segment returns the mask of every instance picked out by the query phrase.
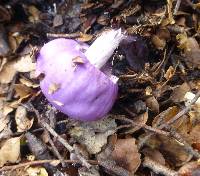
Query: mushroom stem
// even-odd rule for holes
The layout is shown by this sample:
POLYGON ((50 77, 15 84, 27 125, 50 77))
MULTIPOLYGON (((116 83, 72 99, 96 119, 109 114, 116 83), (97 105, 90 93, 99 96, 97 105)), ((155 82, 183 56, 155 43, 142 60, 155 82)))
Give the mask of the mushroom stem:
POLYGON ((114 30, 112 28, 112 30, 104 32, 101 36, 96 39, 93 43, 87 50, 85 53, 85 54, 87 58, 90 62, 92 64, 97 68, 100 69, 106 64, 108 60, 112 55, 114 51, 118 46, 119 44, 124 38, 125 37, 121 30, 122 29, 114 30))

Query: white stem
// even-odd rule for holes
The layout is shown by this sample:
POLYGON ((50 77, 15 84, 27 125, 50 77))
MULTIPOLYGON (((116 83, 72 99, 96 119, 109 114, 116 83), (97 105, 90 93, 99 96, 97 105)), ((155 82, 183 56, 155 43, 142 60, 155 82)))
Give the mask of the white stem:
POLYGON ((90 62, 92 64, 97 68, 99 69, 103 67, 107 62, 108 60, 112 55, 114 51, 125 36, 122 34, 121 29, 117 29, 119 30, 112 30, 104 32, 101 36, 96 39, 93 43, 87 50, 85 53, 85 54, 87 58, 90 62))

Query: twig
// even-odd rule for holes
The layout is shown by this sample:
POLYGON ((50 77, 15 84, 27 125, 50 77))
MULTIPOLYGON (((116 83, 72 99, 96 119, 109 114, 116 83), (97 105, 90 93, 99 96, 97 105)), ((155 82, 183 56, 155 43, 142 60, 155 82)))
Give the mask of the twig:
POLYGON ((61 144, 63 144, 70 153, 75 153, 78 159, 81 161, 82 165, 89 169, 92 167, 86 160, 85 158, 84 158, 76 151, 74 149, 68 142, 59 135, 58 134, 50 125, 43 120, 42 119, 39 113, 33 106, 30 102, 29 104, 31 109, 36 115, 38 119, 41 123, 41 124, 45 129, 49 131, 49 133, 55 137, 61 144))
POLYGON ((64 162, 64 158, 62 157, 57 149, 54 144, 51 138, 50 137, 49 132, 46 130, 48 136, 48 140, 52 148, 54 153, 60 161, 62 165, 62 167, 66 167, 66 163, 64 162))
POLYGON ((178 173, 176 171, 172 170, 169 168, 163 165, 162 165, 159 163, 153 160, 148 157, 145 157, 143 164, 144 167, 147 167, 157 174, 163 174, 165 176, 178 176, 178 173))
MULTIPOLYGON (((168 132, 162 131, 164 130, 157 129, 142 123, 136 122, 132 121, 134 120, 129 119, 124 116, 120 116, 120 117, 117 116, 113 118, 121 120, 123 120, 131 123, 132 125, 137 126, 141 128, 143 128, 149 131, 159 134, 167 136, 170 136, 170 133, 168 132)), ((124 126, 127 127, 129 126, 124 126)))
MULTIPOLYGON (((0 167, 0 172, 10 170, 15 170, 20 168, 23 167, 31 166, 36 165, 48 163, 50 163, 50 164, 55 162, 56 163, 60 161, 61 160, 36 160, 38 161, 33 161, 22 163, 21 163, 14 165, 9 166, 5 166, 1 168, 0 167)), ((64 160, 64 162, 69 164, 72 163, 80 163, 80 161, 78 160, 64 160)), ((98 164, 98 162, 94 160, 87 160, 87 162, 91 164, 96 165, 98 164)))
POLYGON ((181 2, 181 0, 177 0, 174 10, 173 14, 176 15, 179 9, 181 2))
POLYGON ((178 141, 183 144, 184 149, 193 156, 198 159, 200 158, 200 155, 198 151, 194 150, 188 142, 177 132, 176 131, 173 127, 169 126, 165 127, 170 131, 171 135, 178 141))
POLYGON ((47 37, 58 38, 76 38, 81 36, 81 34, 79 33, 65 34, 59 34, 47 33, 47 37))
POLYGON ((200 91, 198 91, 194 98, 191 100, 187 107, 186 107, 181 111, 177 114, 171 119, 167 122, 165 123, 167 124, 160 125, 160 127, 158 128, 162 129, 166 126, 168 125, 172 125, 174 123, 181 117, 185 114, 189 112, 188 111, 192 108, 190 107, 197 101, 200 96, 200 91))
MULTIPOLYGON (((197 101, 200 96, 200 91, 198 91, 194 98, 191 100, 187 107, 186 107, 172 118, 167 122, 163 124, 157 124, 154 126, 158 126, 159 129, 162 129, 171 125, 174 123, 181 117, 188 112, 193 104, 197 101)), ((151 133, 146 136, 140 141, 139 140, 138 147, 139 149, 142 148, 145 143, 154 133, 151 133)))

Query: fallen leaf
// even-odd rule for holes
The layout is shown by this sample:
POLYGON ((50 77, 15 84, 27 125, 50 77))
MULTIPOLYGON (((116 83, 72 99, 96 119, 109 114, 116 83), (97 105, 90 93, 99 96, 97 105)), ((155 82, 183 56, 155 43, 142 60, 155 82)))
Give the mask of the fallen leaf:
MULTIPOLYGON (((135 123, 146 124, 146 123, 148 119, 148 113, 146 112, 134 118, 134 121, 135 123)), ((134 132, 139 130, 140 129, 142 128, 138 126, 135 126, 131 128, 132 129, 127 130, 124 132, 122 133, 125 134, 130 134, 134 133, 134 132)))
POLYGON ((171 156, 165 158, 167 162, 171 163, 172 165, 177 166, 177 167, 190 160, 191 160, 192 156, 183 148, 182 144, 175 140, 171 138, 161 135, 156 135, 152 137, 151 137, 146 144, 150 147, 150 148, 159 150, 163 155, 164 156, 171 156))
POLYGON ((165 39, 162 39, 157 36, 158 35, 153 35, 151 39, 152 43, 154 44, 157 49, 162 50, 163 50, 166 44, 166 43, 165 39))
POLYGON ((16 138, 11 138, 1 143, 0 154, 0 167, 1 167, 8 162, 11 163, 15 163, 19 161, 20 155, 20 138, 22 137, 14 137, 16 138))
POLYGON ((3 57, 5 58, 0 58, 0 72, 3 68, 3 67, 7 62, 7 58, 3 57))
POLYGON ((169 24, 174 24, 175 22, 174 18, 173 17, 172 11, 173 5, 172 6, 173 0, 167 0, 167 6, 168 18, 169 24))
MULTIPOLYGON (((186 101, 186 103, 185 101, 186 107, 190 102, 195 96, 196 95, 191 92, 187 92, 184 97, 186 101)), ((200 98, 198 98, 196 102, 193 104, 196 104, 199 108, 200 106, 200 98)))
POLYGON ((159 126, 159 125, 164 123, 165 122, 166 122, 176 115, 178 113, 179 109, 175 106, 171 107, 170 107, 166 110, 162 112, 154 118, 153 123, 152 121, 152 126, 155 127, 159 126))
POLYGON ((31 5, 29 6, 28 7, 28 11, 31 15, 29 18, 30 21, 33 22, 38 22, 39 20, 40 13, 41 13, 35 6, 31 5))
POLYGON ((171 100, 176 103, 181 102, 183 102, 185 99, 185 97, 184 97, 186 93, 190 90, 190 86, 186 83, 182 83, 184 84, 178 86, 178 87, 174 89, 170 97, 171 100))
POLYGON ((168 80, 173 77, 173 76, 175 72, 175 70, 171 65, 166 72, 164 76, 167 80, 168 80))
POLYGON ((29 80, 24 78, 20 78, 19 80, 20 82, 28 87, 36 88, 39 87, 39 84, 36 84, 29 80))
POLYGON ((154 96, 152 96, 146 99, 146 104, 148 108, 152 111, 156 113, 159 113, 159 104, 157 100, 154 96))
POLYGON ((143 149, 142 151, 144 154, 146 156, 159 163, 163 165, 165 165, 166 164, 165 159, 161 152, 159 150, 148 148, 143 149))
POLYGON ((19 72, 27 72, 34 71, 36 67, 36 62, 35 64, 32 60, 32 58, 30 54, 26 54, 28 55, 23 56, 17 60, 15 64, 14 65, 14 69, 19 72))
POLYGON ((57 27, 62 25, 63 23, 63 19, 62 15, 56 14, 56 15, 53 20, 53 27, 57 27))
POLYGON ((8 62, 5 64, 0 72, 0 83, 5 84, 10 83, 13 79, 14 75, 15 77, 16 71, 14 68, 14 62, 12 61, 13 62, 8 62))
POLYGON ((114 160, 115 160, 118 165, 126 169, 132 173, 135 173, 138 168, 139 167, 141 162, 140 155, 138 151, 137 146, 135 143, 135 139, 133 138, 129 138, 127 139, 118 139, 115 145, 114 150, 112 153, 112 156, 114 160))
POLYGON ((79 176, 100 176, 100 174, 98 170, 99 169, 88 169, 85 167, 82 167, 78 168, 78 170, 79 176))
POLYGON ((185 56, 185 61, 189 68, 190 67, 198 67, 199 69, 200 65, 200 48, 198 43, 196 39, 192 37, 187 37, 187 34, 183 33, 185 34, 178 34, 176 37, 177 41, 178 39, 179 44, 179 48, 184 50, 185 56))
POLYGON ((52 94, 56 92, 61 86, 61 84, 53 83, 49 86, 48 90, 48 94, 52 94))
POLYGON ((86 146, 87 149, 89 153, 94 154, 95 154, 101 151, 101 149, 107 142, 107 137, 115 133, 116 124, 114 119, 108 118, 102 120, 88 123, 89 122, 85 122, 77 124, 76 125, 76 126, 69 131, 70 135, 74 138, 80 143, 86 146))
MULTIPOLYGON (((76 151, 82 156, 86 159, 89 159, 89 154, 86 148, 83 146, 79 144, 74 144, 73 147, 75 151, 76 151)), ((78 160, 77 155, 73 153, 70 153, 70 159, 73 160, 78 160)))
POLYGON ((16 92, 16 96, 22 98, 27 96, 31 94, 33 91, 31 88, 26 86, 27 85, 21 84, 16 84, 15 83, 14 88, 16 92))
POLYGON ((180 168, 178 172, 179 174, 179 176, 199 176, 200 174, 200 164, 196 161, 192 161, 194 162, 190 162, 186 164, 185 164, 180 168))
POLYGON ((33 117, 31 120, 27 118, 27 113, 26 108, 22 106, 18 106, 18 107, 15 114, 15 119, 17 127, 17 131, 19 132, 23 132, 28 130, 29 129, 30 129, 33 124, 33 119, 34 121, 33 117))
POLYGON ((48 176, 48 174, 45 168, 41 167, 30 167, 26 169, 26 171, 28 175, 29 176, 48 176))
POLYGON ((7 115, 11 112, 13 111, 13 107, 12 109, 8 104, 9 103, 7 103, 2 99, 0 99, 0 132, 2 132, 6 127, 7 129, 8 124, 10 120, 8 116, 7 115))
POLYGON ((80 37, 76 39, 81 42, 87 42, 91 40, 92 40, 93 36, 93 35, 88 34, 80 33, 80 37))

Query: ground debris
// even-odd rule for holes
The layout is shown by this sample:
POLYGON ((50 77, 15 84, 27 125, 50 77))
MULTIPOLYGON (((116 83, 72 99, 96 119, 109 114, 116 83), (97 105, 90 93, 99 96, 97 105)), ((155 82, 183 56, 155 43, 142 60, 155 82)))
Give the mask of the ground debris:
MULTIPOLYGON (((86 176, 90 175, 99 176, 124 176, 137 175, 141 176, 161 174, 165 176, 195 176, 200 175, 199 161, 200 157, 200 65, 200 17, 200 2, 187 0, 109 0, 96 1, 92 0, 77 0, 57 1, 31 0, 25 1, 13 0, 7 1, 0 1, 0 150, 0 175, 31 175, 37 176, 58 175, 69 176, 78 175, 86 176), (109 67, 112 67, 112 74, 118 77, 119 92, 118 97, 112 109, 104 119, 94 122, 79 122, 72 120, 67 116, 51 107, 40 89, 40 82, 45 75, 36 75, 35 71, 38 52, 43 45, 52 39, 63 38, 76 40, 83 45, 84 53, 93 41, 103 32, 112 28, 121 30, 128 37, 122 41, 109 60, 109 67)), ((52 82, 51 86, 47 88, 52 95, 56 94, 63 85, 58 82, 52 82)), ((85 65, 80 57, 75 57, 74 64, 85 65)), ((55 105, 64 106, 63 102, 55 100, 55 105)))

